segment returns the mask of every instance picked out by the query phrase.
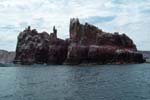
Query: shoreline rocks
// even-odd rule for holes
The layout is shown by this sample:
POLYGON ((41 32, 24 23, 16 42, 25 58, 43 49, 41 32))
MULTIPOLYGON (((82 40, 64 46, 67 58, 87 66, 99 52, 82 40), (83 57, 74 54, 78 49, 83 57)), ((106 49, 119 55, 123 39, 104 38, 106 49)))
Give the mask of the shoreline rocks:
POLYGON ((124 34, 120 34, 116 32, 114 34, 110 33, 104 32, 96 27, 87 23, 84 24, 86 25, 80 24, 80 23, 78 19, 74 18, 70 20, 70 28, 69 30, 70 38, 65 40, 61 39, 57 37, 57 30, 54 25, 53 31, 50 35, 46 32, 38 33, 35 29, 31 30, 30 26, 18 35, 18 41, 16 51, 16 56, 14 62, 14 63, 29 64, 35 64, 33 63, 40 64, 81 64, 85 63, 108 64, 113 63, 111 64, 117 63, 115 64, 121 63, 119 64, 128 63, 143 63, 144 61, 143 56, 142 54, 137 52, 137 50, 136 46, 130 38, 124 34))

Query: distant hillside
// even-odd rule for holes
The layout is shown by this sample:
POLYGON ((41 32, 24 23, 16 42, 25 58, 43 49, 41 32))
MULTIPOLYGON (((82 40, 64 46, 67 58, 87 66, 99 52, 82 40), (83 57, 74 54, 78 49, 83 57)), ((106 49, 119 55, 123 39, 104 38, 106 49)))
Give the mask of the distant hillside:
POLYGON ((0 63, 10 63, 14 60, 15 54, 15 52, 9 52, 5 50, 0 50, 0 63))
POLYGON ((140 51, 138 52, 142 53, 145 59, 150 59, 150 51, 140 51))

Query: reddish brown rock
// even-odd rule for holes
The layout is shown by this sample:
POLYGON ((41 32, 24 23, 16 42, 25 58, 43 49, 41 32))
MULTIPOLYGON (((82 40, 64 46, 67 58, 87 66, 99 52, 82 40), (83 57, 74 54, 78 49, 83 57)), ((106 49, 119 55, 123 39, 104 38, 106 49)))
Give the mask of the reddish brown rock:
POLYGON ((57 31, 55 27, 53 29, 53 33, 49 34, 45 32, 39 33, 34 29, 32 31, 30 27, 29 27, 18 35, 18 42, 17 44, 15 61, 13 62, 19 62, 22 64, 32 64, 36 63, 45 64, 43 63, 50 64, 64 64, 62 63, 71 64, 81 64, 85 63, 104 64, 110 64, 115 63, 119 64, 126 63, 142 63, 144 62, 142 54, 137 52, 136 46, 130 38, 124 34, 120 34, 116 32, 114 33, 115 34, 111 33, 104 32, 96 27, 87 23, 84 24, 86 25, 80 24, 80 23, 78 19, 74 18, 70 20, 70 38, 69 38, 65 40, 59 39, 57 36, 57 31))
POLYGON ((54 38, 50 40, 49 44, 48 59, 48 64, 63 64, 66 58, 67 54, 67 48, 68 46, 66 41, 61 39, 55 38, 54 38))
POLYGON ((80 64, 87 61, 88 55, 88 47, 86 46, 74 44, 71 44, 68 48, 67 58, 65 62, 67 64, 80 64))
POLYGON ((20 33, 18 37, 18 41, 17 45, 16 52, 15 62, 19 62, 23 64, 27 64, 40 63, 46 63, 47 61, 47 57, 46 57, 48 52, 49 44, 48 45, 49 41, 49 34, 45 32, 39 33, 34 29, 32 30, 31 31, 30 27, 29 28, 20 33))
POLYGON ((77 43, 81 45, 91 45, 96 43, 96 38, 98 33, 102 33, 103 32, 96 27, 92 25, 90 25, 87 23, 84 25, 80 24, 79 20, 74 18, 70 20, 70 36, 71 42, 77 43))
POLYGON ((43 63, 50 64, 62 64, 64 61, 66 57, 67 53, 67 46, 66 41, 61 39, 57 38, 57 31, 54 27, 54 32, 49 35, 49 34, 45 32, 39 33, 34 29, 32 31, 29 26, 27 30, 26 28, 23 32, 20 33, 18 37, 18 41, 16 51, 16 56, 14 62, 14 63, 29 64, 35 64, 33 63, 41 64, 45 64, 43 63))
POLYGON ((126 48, 134 50, 136 50, 136 47, 132 40, 127 36, 125 34, 119 35, 119 33, 115 32, 114 34, 110 33, 103 32, 101 29, 99 29, 96 27, 87 23, 84 24, 86 25, 80 24, 80 23, 78 19, 73 18, 73 19, 70 20, 70 38, 73 43, 76 43, 82 45, 100 45, 98 46, 107 45, 115 46, 119 48, 126 48))
POLYGON ((70 20, 70 40, 71 42, 68 51, 67 60, 65 60, 69 63, 78 63, 76 64, 88 62, 89 63, 105 64, 112 63, 140 63, 144 62, 142 55, 142 54, 136 52, 137 50, 135 45, 131 39, 127 36, 124 34, 120 34, 116 32, 114 34, 110 33, 103 32, 101 29, 99 29, 96 27, 87 23, 84 24, 86 25, 80 24, 80 23, 78 19, 73 18, 73 19, 70 20))

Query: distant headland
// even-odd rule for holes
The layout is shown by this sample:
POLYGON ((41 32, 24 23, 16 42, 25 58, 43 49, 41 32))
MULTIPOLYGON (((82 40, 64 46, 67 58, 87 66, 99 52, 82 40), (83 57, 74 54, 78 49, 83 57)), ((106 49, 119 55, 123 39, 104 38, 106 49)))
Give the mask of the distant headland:
POLYGON ((22 32, 19 33, 18 40, 16 50, 16 54, 15 58, 14 63, 27 64, 116 64, 137 63, 143 63, 144 61, 142 53, 138 52, 136 46, 132 40, 125 34, 120 34, 116 32, 114 33, 109 33, 105 32, 98 28, 90 24, 86 23, 84 25, 80 23, 78 18, 74 18, 70 20, 70 27, 69 32, 70 36, 69 38, 64 40, 57 37, 57 30, 54 26, 53 31, 53 33, 49 34, 46 32, 38 33, 36 29, 31 29, 31 27, 30 26, 22 32))

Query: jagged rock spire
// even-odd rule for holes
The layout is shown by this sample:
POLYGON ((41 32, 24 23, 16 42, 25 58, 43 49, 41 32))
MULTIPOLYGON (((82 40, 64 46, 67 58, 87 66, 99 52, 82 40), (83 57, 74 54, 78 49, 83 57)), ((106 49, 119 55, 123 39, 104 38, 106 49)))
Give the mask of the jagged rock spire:
POLYGON ((53 33, 57 34, 57 28, 56 30, 55 26, 53 26, 53 33))
POLYGON ((30 32, 31 28, 29 25, 27 29, 28 30, 29 30, 30 32))
POLYGON ((50 38, 57 38, 57 28, 56 30, 55 26, 53 26, 53 33, 50 34, 50 38))

